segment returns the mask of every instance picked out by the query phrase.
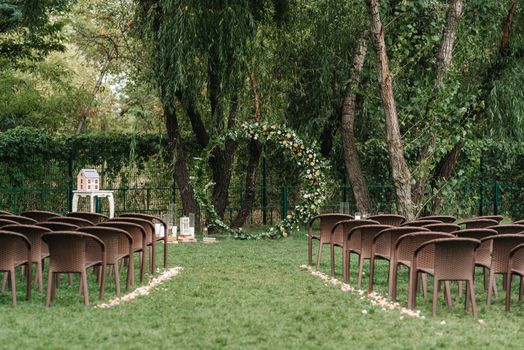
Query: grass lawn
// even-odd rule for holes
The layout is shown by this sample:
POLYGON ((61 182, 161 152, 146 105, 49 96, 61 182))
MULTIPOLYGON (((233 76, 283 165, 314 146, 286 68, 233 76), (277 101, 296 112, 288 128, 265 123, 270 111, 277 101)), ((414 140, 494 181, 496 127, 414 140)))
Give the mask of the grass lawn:
MULTIPOLYGON (((23 301, 25 283, 19 280, 19 306, 10 306, 10 294, 6 291, 0 298, 0 342, 2 348, 67 349, 83 348, 122 349, 164 348, 185 349, 246 348, 279 349, 298 348, 302 349, 361 348, 385 349, 484 348, 524 348, 524 338, 520 332, 523 326, 524 302, 519 305, 515 298, 511 314, 504 313, 502 295, 491 307, 485 305, 486 294, 478 287, 479 318, 486 322, 481 324, 464 311, 461 300, 455 299, 454 309, 447 310, 441 296, 437 318, 431 317, 430 301, 419 298, 417 303, 426 319, 405 317, 401 320, 399 311, 383 311, 353 293, 342 293, 339 288, 329 285, 298 267, 306 261, 306 241, 304 233, 290 238, 272 241, 244 241, 226 240, 214 245, 192 244, 170 246, 170 266, 184 266, 184 271, 146 296, 110 309, 98 309, 82 306, 82 299, 76 292, 77 284, 68 288, 64 282, 58 293, 57 300, 48 310, 44 306, 45 295, 40 295, 35 288, 32 302, 23 301), (365 316, 361 310, 369 311, 365 316)), ((386 265, 378 263, 377 290, 383 292, 386 288, 386 265)), ((329 255, 326 249, 321 270, 329 272, 329 255)), ((90 287, 92 304, 96 302, 96 287, 91 280, 90 287)), ((400 300, 405 303, 405 280, 398 283, 404 289, 400 291, 400 300)), ((113 284, 108 282, 106 300, 113 295, 113 284)), ((356 261, 352 261, 352 281, 356 280, 356 261)), ((337 267, 340 273, 340 254, 337 267)))

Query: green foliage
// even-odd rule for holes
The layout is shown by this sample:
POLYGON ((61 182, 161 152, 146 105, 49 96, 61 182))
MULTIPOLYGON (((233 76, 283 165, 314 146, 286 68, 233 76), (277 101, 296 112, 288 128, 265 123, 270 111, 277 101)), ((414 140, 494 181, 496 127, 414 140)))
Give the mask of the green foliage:
POLYGON ((62 30, 65 23, 59 19, 69 5, 70 0, 4 0, 0 5, 0 71, 4 69, 6 65, 12 65, 16 67, 22 66, 28 62, 41 61, 50 51, 60 51, 65 48, 62 44, 63 36, 62 30))

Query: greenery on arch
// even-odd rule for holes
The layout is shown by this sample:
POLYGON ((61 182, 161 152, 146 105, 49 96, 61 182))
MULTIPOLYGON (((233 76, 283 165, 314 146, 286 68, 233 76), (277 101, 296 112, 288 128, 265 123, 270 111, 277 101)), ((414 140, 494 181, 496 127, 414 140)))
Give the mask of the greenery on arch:
POLYGON ((222 135, 212 142, 203 152, 202 157, 196 158, 195 167, 195 174, 192 178, 196 200, 200 208, 206 215, 210 226, 214 227, 234 235, 238 239, 251 239, 287 237, 292 230, 297 229, 303 224, 307 223, 314 215, 318 214, 321 205, 326 198, 326 189, 327 183, 326 172, 329 167, 326 161, 317 153, 315 145, 308 145, 292 130, 286 127, 281 127, 267 121, 251 123, 246 122, 222 135), (211 201, 210 190, 213 184, 207 171, 207 161, 214 147, 223 147, 226 140, 231 139, 236 141, 243 138, 257 140, 262 143, 271 143, 279 148, 293 162, 299 167, 300 171, 298 175, 303 181, 301 197, 303 199, 302 203, 296 206, 293 215, 288 215, 276 225, 265 232, 255 235, 248 234, 239 229, 233 229, 226 225, 217 214, 211 201))

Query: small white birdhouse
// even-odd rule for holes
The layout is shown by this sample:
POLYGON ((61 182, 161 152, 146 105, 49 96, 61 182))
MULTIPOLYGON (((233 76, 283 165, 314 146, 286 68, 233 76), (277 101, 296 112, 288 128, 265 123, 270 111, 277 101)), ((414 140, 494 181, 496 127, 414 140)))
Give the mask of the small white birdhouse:
POLYGON ((100 189, 100 177, 98 173, 95 169, 81 169, 77 177, 77 190, 86 192, 99 191, 100 189))

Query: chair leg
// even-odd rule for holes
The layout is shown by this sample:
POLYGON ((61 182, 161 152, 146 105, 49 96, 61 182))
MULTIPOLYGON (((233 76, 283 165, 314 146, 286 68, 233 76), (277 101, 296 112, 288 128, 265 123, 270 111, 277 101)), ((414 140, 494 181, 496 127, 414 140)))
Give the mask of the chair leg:
POLYGON ((115 263, 114 268, 114 273, 115 283, 116 293, 119 298, 120 296, 120 272, 118 267, 118 263, 115 263))
POLYGON ((445 286, 444 292, 446 299, 446 303, 447 301, 448 308, 452 308, 451 290, 450 283, 449 281, 446 281, 444 282, 445 286))
POLYGON ((411 267, 409 271, 408 288, 408 308, 412 310, 415 306, 416 302, 416 294, 418 285, 417 280, 417 275, 416 270, 411 267))
POLYGON ((466 280, 466 286, 465 303, 465 310, 468 311, 470 306, 470 301, 471 297, 470 294, 470 290, 468 282, 466 280))
POLYGON ((425 299, 427 299, 428 295, 428 280, 427 275, 426 273, 422 273, 421 276, 422 282, 423 294, 425 299))
POLYGON ((511 286, 513 274, 510 272, 509 271, 505 280, 506 284, 505 287, 506 291, 505 310, 506 312, 510 310, 511 294, 511 286))
POLYGON ((461 298, 462 296, 463 289, 462 282, 463 281, 458 281, 458 297, 461 298))
POLYGON ((81 276, 83 291, 84 299, 84 303, 87 307, 89 304, 88 285, 87 282, 87 274, 84 268, 84 271, 81 272, 81 276))
POLYGON ((396 292, 397 276, 398 270, 397 272, 398 267, 396 263, 394 262, 390 262, 390 273, 389 290, 389 294, 392 300, 396 302, 396 292))
POLYGON ((522 297, 524 293, 524 284, 523 282, 524 276, 520 276, 520 281, 519 298, 519 303, 522 299, 522 297))
POLYGON ((350 256, 350 252, 347 252, 343 250, 343 255, 342 253, 343 259, 343 275, 344 281, 345 283, 349 283, 349 272, 350 256))
POLYGON ((155 257, 156 251, 154 238, 151 245, 150 254, 150 266, 151 274, 154 274, 155 264, 155 257))
POLYGON ((436 316, 437 304, 437 300, 439 292, 438 293, 439 281, 435 276, 434 278, 433 294, 432 307, 432 315, 435 316, 436 316))
POLYGON ((359 256, 359 267, 358 274, 357 287, 360 288, 361 288, 362 277, 363 273, 363 269, 364 259, 361 253, 359 256))
POLYGON ((492 270, 490 270, 489 279, 489 284, 487 300, 487 304, 490 305, 491 305, 492 291, 497 288, 493 288, 495 280, 495 275, 492 270))
POLYGON ((16 293, 16 279, 15 270, 14 268, 10 270, 9 275, 11 287, 12 295, 12 301, 13 305, 15 305, 17 304, 16 293))
POLYGON ((126 291, 129 290, 130 287, 134 286, 134 271, 133 254, 130 254, 129 260, 130 258, 130 262, 128 265, 128 272, 126 284, 126 291))
POLYGON ((53 273, 51 269, 49 269, 48 274, 48 283, 46 299, 46 307, 49 307, 51 301, 51 297, 53 285, 53 273))
MULTIPOLYGON (((330 244, 330 271, 332 276, 335 276, 335 252, 334 245, 332 244, 330 244)), ((317 258, 320 257, 321 257, 322 253, 319 247, 319 254, 317 254, 317 258)), ((319 270, 320 266, 320 260, 318 260, 317 263, 317 270, 319 270)))
POLYGON ((471 279, 467 281, 468 285, 468 289, 470 292, 470 297, 472 306, 473 316, 476 319, 478 316, 478 312, 475 295, 473 282, 471 279))
POLYGON ((5 288, 8 282, 8 272, 4 272, 2 284, 1 291, 2 294, 5 290, 5 288))
POLYGON ((370 261, 370 268, 369 283, 368 292, 372 292, 373 290, 374 269, 375 259, 374 254, 373 256, 372 254, 370 261))
POLYGON ((145 255, 145 251, 141 251, 139 255, 140 255, 140 282, 143 283, 144 275, 144 269, 145 255))
POLYGON ((322 255, 323 246, 322 241, 320 241, 319 246, 319 247, 317 255, 317 270, 321 269, 320 268, 321 259, 322 255))
MULTIPOLYGON (((99 294, 99 300, 103 300, 105 292, 105 265, 102 265, 100 266, 101 274, 100 289, 99 294)), ((119 284, 120 275, 115 273, 115 277, 116 275, 118 280, 118 286, 119 284)))
POLYGON ((39 292, 42 293, 43 291, 43 283, 42 272, 43 270, 42 265, 42 261, 40 260, 41 261, 37 261, 36 280, 38 281, 39 285, 39 292))
POLYGON ((27 270, 27 277, 26 296, 26 300, 30 300, 31 299, 32 281, 32 263, 28 263, 27 270))

